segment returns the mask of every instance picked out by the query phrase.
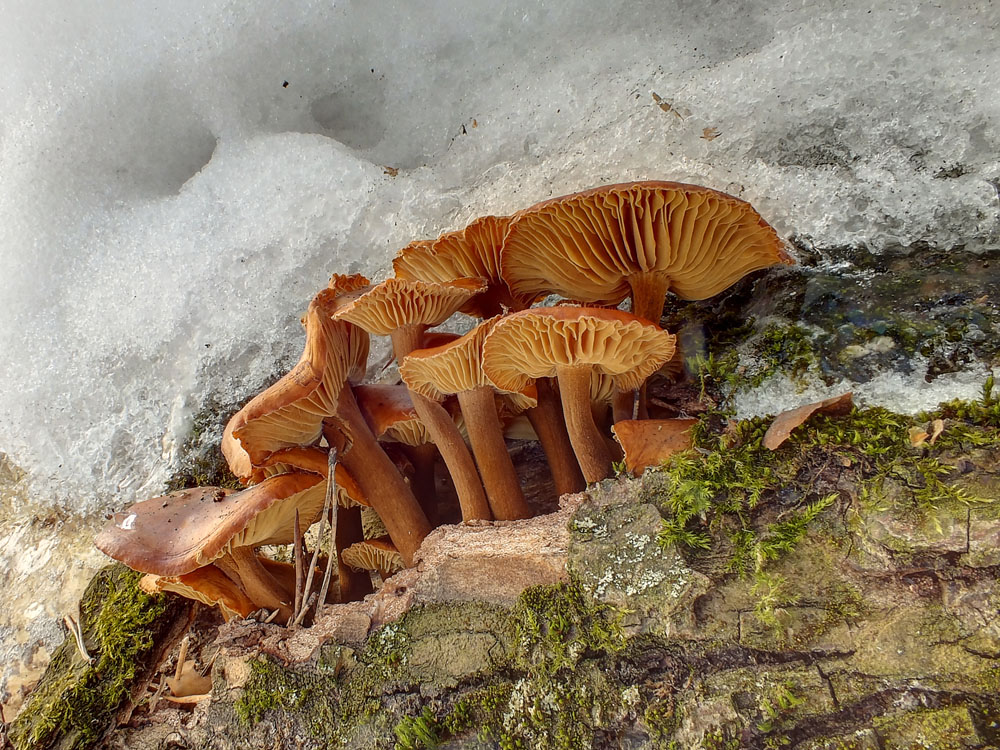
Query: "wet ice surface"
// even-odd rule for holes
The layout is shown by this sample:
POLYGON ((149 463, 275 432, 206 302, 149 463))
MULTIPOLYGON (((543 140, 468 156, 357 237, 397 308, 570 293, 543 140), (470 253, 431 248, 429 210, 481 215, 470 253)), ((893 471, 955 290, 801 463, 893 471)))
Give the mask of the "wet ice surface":
MULTIPOLYGON (((211 396, 235 404, 296 359, 302 346, 298 316, 332 271, 386 275, 392 253, 411 240, 460 227, 478 214, 511 212, 539 200, 603 183, 650 178, 697 182, 749 199, 784 237, 796 233, 824 246, 863 242, 876 249, 922 241, 939 248, 1000 246, 999 200, 991 181, 1000 177, 999 52, 995 43, 1000 9, 995 2, 909 3, 876 10, 852 0, 825 11, 792 3, 633 2, 624 7, 583 2, 527 2, 499 9, 492 3, 377 4, 175 2, 155 8, 119 2, 61 3, 45 0, 10 9, 0 29, 0 258, 5 314, 0 323, 0 449, 28 473, 26 494, 8 500, 0 564, 12 571, 11 539, 48 516, 94 518, 161 490, 197 412, 211 396)), ((891 375, 868 382, 865 400, 909 410, 932 405, 948 388, 920 389, 891 375)), ((7 573, 5 586, 67 589, 50 559, 22 573, 7 573)), ((51 647, 54 627, 42 615, 33 619, 31 639, 51 647)), ((949 375, 964 389, 982 374, 973 366, 970 376, 949 375)))

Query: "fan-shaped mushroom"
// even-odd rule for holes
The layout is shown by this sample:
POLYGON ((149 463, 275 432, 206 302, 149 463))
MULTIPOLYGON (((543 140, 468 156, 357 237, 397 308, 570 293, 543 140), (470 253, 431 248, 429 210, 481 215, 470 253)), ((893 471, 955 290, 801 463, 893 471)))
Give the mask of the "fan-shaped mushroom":
POLYGON ((592 482, 605 478, 611 472, 611 459, 603 437, 595 425, 590 406, 590 393, 593 373, 598 372, 613 378, 618 389, 631 390, 673 355, 675 338, 648 321, 618 310, 562 307, 534 308, 508 316, 496 324, 484 342, 483 367, 487 377, 503 390, 518 390, 533 378, 556 376, 570 439, 586 480, 592 482))

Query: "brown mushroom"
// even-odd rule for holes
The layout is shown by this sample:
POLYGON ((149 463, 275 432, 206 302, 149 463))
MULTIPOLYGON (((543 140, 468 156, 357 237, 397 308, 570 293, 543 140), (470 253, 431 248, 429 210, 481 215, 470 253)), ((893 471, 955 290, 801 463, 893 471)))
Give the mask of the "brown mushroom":
POLYGON ((484 342, 483 368, 488 378, 503 390, 518 390, 533 378, 557 376, 568 433, 583 474, 588 482, 598 481, 611 473, 611 459, 604 438, 594 423, 590 405, 590 390, 594 371, 611 376, 619 390, 633 389, 668 359, 674 352, 674 337, 650 322, 620 310, 562 307, 534 308, 510 315, 497 323, 484 342))
POLYGON ((433 282, 446 282, 467 278, 482 278, 487 280, 488 288, 471 299, 460 308, 461 312, 485 319, 508 311, 526 309, 535 299, 531 297, 515 297, 500 274, 500 255, 510 217, 485 216, 475 220, 462 230, 443 234, 436 240, 415 242, 402 249, 392 262, 396 278, 433 282))
POLYGON ((717 294, 750 272, 779 263, 792 263, 775 232, 747 202, 708 188, 680 183, 649 181, 605 186, 539 203, 516 214, 511 221, 501 258, 502 274, 514 294, 525 296, 553 293, 589 303, 616 305, 631 293, 635 315, 658 323, 667 290, 686 300, 701 300, 717 294))
POLYGON ((413 350, 401 363, 400 374, 410 390, 435 401, 442 401, 448 395, 457 394, 477 463, 487 494, 493 516, 500 520, 512 520, 530 517, 532 512, 525 499, 503 438, 503 431, 497 413, 494 396, 496 389, 484 376, 481 363, 483 341, 498 318, 491 318, 457 340, 438 347, 413 350))
MULTIPOLYGON (((419 346, 426 328, 442 323, 470 298, 486 289, 482 279, 463 279, 443 284, 395 279, 389 279, 380 284, 353 292, 338 299, 338 308, 334 313, 334 319, 349 321, 376 335, 390 335, 395 355, 398 361, 419 346)), ((482 519, 489 520, 491 516, 485 493, 471 456, 463 442, 454 439, 457 430, 446 411, 436 402, 411 392, 411 398, 418 414, 430 433, 452 476, 465 520, 482 519)))
POLYGON ((413 405, 408 388, 404 385, 367 384, 354 387, 355 395, 359 406, 374 435, 380 440, 397 442, 405 446, 415 468, 414 491, 424 511, 433 524, 437 517, 437 510, 435 479, 435 464, 438 452, 427 429, 417 413, 413 405))
POLYGON ((341 451, 340 459, 384 518, 401 553, 408 563, 431 527, 410 489, 372 435, 359 410, 346 380, 363 377, 368 353, 368 334, 348 322, 332 320, 331 314, 337 309, 341 291, 348 289, 353 295, 363 277, 334 277, 329 288, 320 292, 312 301, 304 319, 306 342, 304 354, 294 369, 243 407, 227 426, 222 448, 233 469, 245 482, 253 479, 253 467, 266 464, 271 454, 283 449, 317 442, 321 434, 350 433, 353 446, 350 451, 341 451))
POLYGON ((96 537, 95 544, 106 554, 141 572, 177 577, 214 562, 229 577, 240 584, 248 597, 259 607, 278 609, 285 621, 292 615, 286 593, 262 566, 253 550, 259 545, 291 543, 293 536, 293 527, 296 509, 306 526, 316 521, 324 505, 326 484, 319 475, 308 473, 289 473, 275 476, 236 494, 219 488, 207 487, 184 490, 137 503, 113 518, 96 537))
POLYGON ((239 617, 245 617, 258 608, 239 586, 214 565, 208 565, 179 576, 161 576, 147 573, 140 581, 140 588, 148 594, 171 592, 210 606, 217 606, 226 621, 239 617))
POLYGON ((244 482, 252 479, 253 467, 262 465, 272 452, 285 448, 315 443, 320 439, 324 419, 336 414, 341 391, 346 380, 359 380, 364 376, 368 355, 368 336, 360 329, 342 322, 333 321, 329 316, 338 295, 336 289, 327 289, 320 292, 311 302, 304 318, 306 342, 302 357, 291 371, 244 406, 228 423, 223 436, 222 449, 232 471, 244 482))
POLYGON ((374 539, 369 539, 355 544, 344 551, 344 559, 347 564, 358 570, 378 571, 384 580, 403 567, 400 555, 388 537, 381 537, 374 539))

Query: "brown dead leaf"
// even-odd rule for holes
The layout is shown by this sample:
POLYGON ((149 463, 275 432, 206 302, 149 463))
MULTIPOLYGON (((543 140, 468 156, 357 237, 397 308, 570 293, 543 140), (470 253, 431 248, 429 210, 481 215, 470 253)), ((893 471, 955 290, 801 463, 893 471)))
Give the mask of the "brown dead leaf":
POLYGON ((702 134, 699 138, 709 141, 713 140, 721 135, 721 131, 717 128, 713 127, 707 127, 703 129, 702 134))
POLYGON ((472 127, 474 128, 478 128, 478 123, 476 119, 473 119, 472 122, 472 127))
POLYGON ((210 693, 176 697, 167 695, 162 697, 166 700, 178 704, 192 704, 211 699, 210 693))
POLYGON ((399 170, 400 169, 388 166, 383 166, 384 174, 389 176, 394 177, 398 176, 399 170))
MULTIPOLYGON (((212 683, 211 678, 201 676, 196 669, 194 660, 186 660, 177 676, 165 678, 173 698, 183 698, 196 695, 201 695, 211 691, 212 683)), ((164 696, 169 700, 171 696, 164 696)))
POLYGON ((669 419, 657 420, 647 419, 645 420, 623 420, 614 424, 611 430, 623 449, 626 467, 633 475, 638 476, 649 466, 660 466, 674 453, 691 447, 692 443, 690 432, 692 426, 697 423, 698 419, 669 419))
POLYGON ((911 446, 918 447, 922 445, 930 435, 921 426, 915 426, 908 429, 908 434, 911 446))
POLYGON ((802 424, 814 414, 819 413, 838 416, 848 413, 853 407, 852 391, 844 394, 783 412, 776 417, 768 429, 764 437, 763 443, 765 447, 771 450, 777 449, 790 435, 793 430, 802 424))

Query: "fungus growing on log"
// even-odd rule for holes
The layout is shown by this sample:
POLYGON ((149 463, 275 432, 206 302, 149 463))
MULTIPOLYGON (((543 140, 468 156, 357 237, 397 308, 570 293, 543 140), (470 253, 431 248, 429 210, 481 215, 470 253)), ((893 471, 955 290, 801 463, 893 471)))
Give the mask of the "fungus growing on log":
POLYGON ((213 562, 243 590, 256 606, 277 609, 285 621, 292 614, 287 594, 262 565, 254 553, 254 547, 267 544, 286 544, 292 541, 296 509, 307 527, 318 519, 324 504, 326 485, 322 477, 311 473, 290 473, 274 476, 236 494, 213 486, 180 491, 137 503, 111 520, 97 536, 95 544, 106 554, 141 572, 167 576, 184 575, 213 562))
POLYGON ((615 306, 631 293, 635 315, 658 323, 667 290, 686 300, 706 299, 722 291, 748 273, 779 263, 792 263, 775 232, 747 202, 708 188, 680 183, 651 181, 610 185, 546 201, 519 212, 512 218, 501 258, 502 273, 515 295, 528 296, 552 293, 589 303, 615 306))
MULTIPOLYGON (((373 334, 390 336, 398 362, 410 352, 419 347, 426 329, 443 322, 473 296, 485 290, 486 286, 482 279, 462 279, 442 284, 396 279, 389 279, 383 283, 355 291, 339 298, 334 318, 351 322, 373 334)), ((419 416, 426 426, 443 458, 455 484, 464 520, 480 519, 489 520, 491 515, 485 493, 469 451, 460 439, 456 440, 457 429, 444 408, 436 402, 411 391, 411 398, 419 416)))
POLYGON ((396 278, 440 283, 478 277, 487 280, 488 288, 472 298, 460 308, 460 312, 486 319, 508 311, 525 309, 534 302, 535 297, 513 295, 501 274, 500 257, 505 235, 510 221, 509 217, 485 216, 475 220, 462 230, 443 234, 436 240, 414 242, 402 249, 392 262, 396 278))
POLYGON ((518 390, 535 378, 556 376, 568 432, 583 474, 588 483, 605 478, 611 471, 611 458, 603 436, 594 423, 590 402, 591 383, 594 372, 610 376, 619 390, 632 390, 673 355, 675 338, 652 323, 619 310, 562 307, 534 308, 510 315, 497 323, 484 341, 483 367, 490 380, 503 390, 518 390))

